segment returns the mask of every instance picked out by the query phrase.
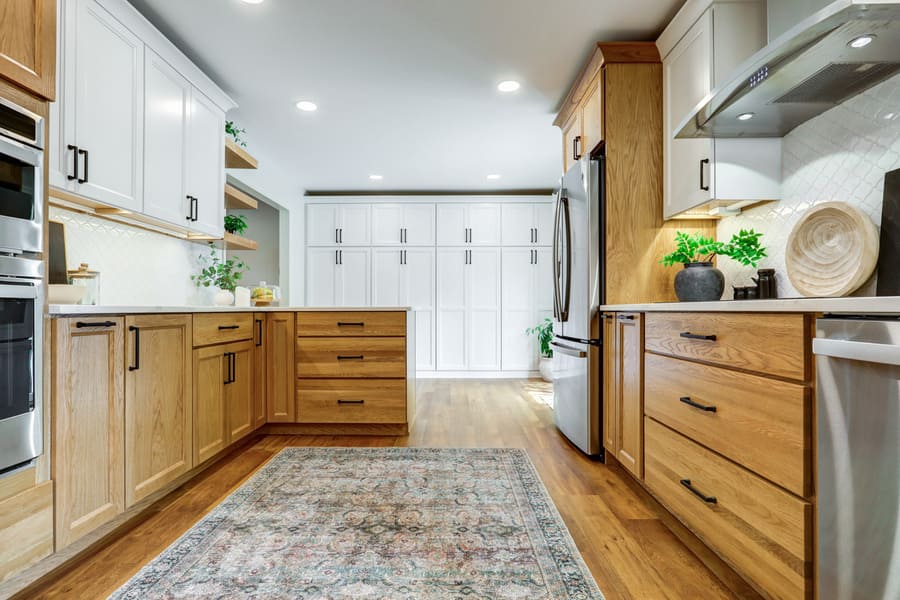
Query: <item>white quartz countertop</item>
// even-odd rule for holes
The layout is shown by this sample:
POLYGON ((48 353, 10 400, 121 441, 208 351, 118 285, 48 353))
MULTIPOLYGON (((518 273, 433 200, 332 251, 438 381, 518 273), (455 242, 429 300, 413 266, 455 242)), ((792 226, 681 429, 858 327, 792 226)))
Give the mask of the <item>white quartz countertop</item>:
POLYGON ((872 315, 877 314, 887 314, 900 315, 900 296, 885 296, 881 297, 808 298, 796 298, 753 300, 729 300, 705 302, 678 302, 634 304, 602 305, 599 310, 613 312, 793 312, 872 315))
POLYGON ((191 313, 248 312, 316 312, 327 311, 350 312, 367 312, 382 311, 386 312, 409 311, 411 307, 288 307, 276 306, 226 307, 204 306, 134 306, 112 305, 70 305, 50 304, 48 313, 52 316, 136 314, 191 313))

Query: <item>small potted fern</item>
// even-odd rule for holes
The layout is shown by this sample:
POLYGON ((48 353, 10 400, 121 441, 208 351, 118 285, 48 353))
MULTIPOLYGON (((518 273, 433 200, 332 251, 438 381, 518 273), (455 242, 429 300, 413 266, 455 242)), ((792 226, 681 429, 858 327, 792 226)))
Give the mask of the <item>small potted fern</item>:
POLYGON ((549 318, 545 318, 543 322, 534 327, 526 329, 526 334, 537 336, 540 346, 540 353, 541 355, 539 368, 543 381, 553 382, 552 369, 552 359, 553 353, 550 344, 553 338, 553 321, 549 318))
POLYGON ((717 256, 725 256, 733 259, 744 265, 756 267, 759 261, 768 255, 760 243, 761 234, 751 229, 734 234, 728 243, 718 242, 699 233, 689 234, 682 232, 676 232, 676 250, 662 258, 662 263, 667 266, 683 264, 684 268, 675 277, 675 294, 681 302, 720 300, 724 291, 725 277, 713 264, 713 259, 717 256))

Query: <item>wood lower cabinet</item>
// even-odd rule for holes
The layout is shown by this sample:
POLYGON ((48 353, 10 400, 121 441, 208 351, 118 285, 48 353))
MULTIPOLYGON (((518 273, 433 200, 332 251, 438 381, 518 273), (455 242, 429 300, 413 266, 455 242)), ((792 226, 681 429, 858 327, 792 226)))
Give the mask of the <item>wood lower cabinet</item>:
POLYGON ((267 357, 266 372, 266 387, 267 421, 274 423, 293 423, 295 418, 294 362, 295 342, 295 312, 274 312, 266 314, 266 353, 267 357))
POLYGON ((78 318, 53 320, 52 415, 53 430, 52 457, 52 477, 56 483, 55 510, 55 535, 57 552, 125 510, 125 431, 125 343, 124 317, 78 318))
POLYGON ((253 431, 255 420, 254 391, 253 364, 254 345, 249 341, 230 345, 226 347, 231 356, 231 364, 230 381, 224 385, 225 389, 225 407, 227 444, 233 443, 245 437, 253 431))
POLYGON ((267 387, 266 382, 267 346, 266 313, 254 313, 254 344, 252 369, 253 373, 253 429, 258 428, 265 424, 267 419, 266 396, 267 387))
POLYGON ((638 478, 643 476, 643 315, 638 313, 606 313, 604 320, 604 345, 606 354, 604 364, 604 446, 622 465, 638 478))
POLYGON ((0 76, 44 98, 53 101, 56 95, 55 75, 56 69, 56 0, 4 0, 0 5, 0 76))
POLYGON ((192 319, 190 315, 136 315, 126 317, 125 430, 125 487, 126 509, 155 492, 191 469, 193 464, 192 422, 193 418, 192 399, 193 374, 191 348, 192 319))

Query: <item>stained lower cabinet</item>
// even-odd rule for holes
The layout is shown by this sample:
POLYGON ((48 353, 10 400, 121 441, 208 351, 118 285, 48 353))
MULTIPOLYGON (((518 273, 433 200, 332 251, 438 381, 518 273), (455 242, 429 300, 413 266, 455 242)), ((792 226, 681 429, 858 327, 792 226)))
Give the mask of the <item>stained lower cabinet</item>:
POLYGON ((266 394, 267 386, 266 379, 267 347, 266 313, 254 313, 254 328, 253 375, 253 429, 260 427, 266 423, 266 394))
POLYGON ((603 320, 604 364, 603 368, 604 376, 603 401, 604 424, 603 439, 605 449, 624 467, 638 478, 643 478, 643 315, 639 313, 606 313, 603 320))
POLYGON ((296 413, 295 402, 294 358, 295 354, 295 314, 291 312, 273 312, 267 314, 266 341, 266 390, 267 422, 290 423, 294 422, 296 413))

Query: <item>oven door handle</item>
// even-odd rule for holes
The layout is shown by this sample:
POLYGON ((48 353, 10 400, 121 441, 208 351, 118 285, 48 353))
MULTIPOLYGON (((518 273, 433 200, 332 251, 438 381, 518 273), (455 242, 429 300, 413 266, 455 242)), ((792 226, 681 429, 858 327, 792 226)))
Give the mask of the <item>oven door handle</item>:
POLYGON ((17 299, 38 300, 41 296, 41 284, 33 281, 12 278, 0 277, 0 297, 17 299))
POLYGON ((42 151, 37 149, 7 138, 0 138, 0 153, 17 159, 33 167, 41 167, 43 163, 43 155, 42 151))

